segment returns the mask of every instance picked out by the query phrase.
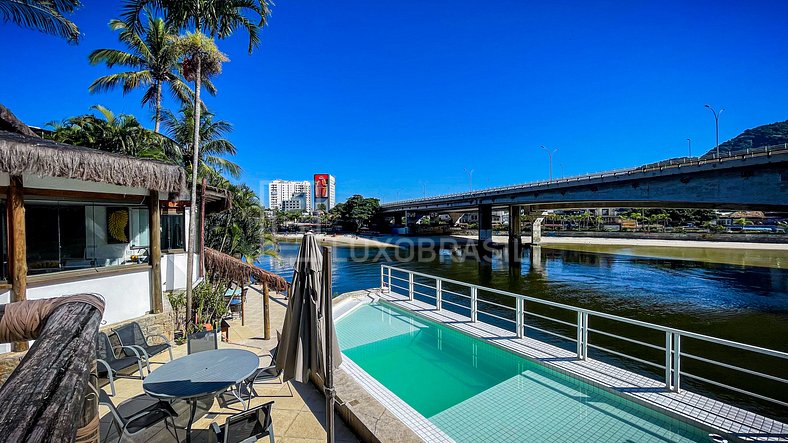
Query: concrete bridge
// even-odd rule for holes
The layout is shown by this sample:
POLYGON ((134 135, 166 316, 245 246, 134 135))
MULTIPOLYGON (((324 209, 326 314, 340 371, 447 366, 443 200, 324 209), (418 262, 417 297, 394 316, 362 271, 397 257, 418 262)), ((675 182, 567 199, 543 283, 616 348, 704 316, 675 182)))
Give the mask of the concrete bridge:
MULTIPOLYGON (((387 203, 380 207, 385 216, 393 216, 397 224, 411 225, 423 215, 431 213, 454 214, 471 211, 479 211, 479 239, 483 244, 492 238, 492 213, 494 209, 508 209, 510 214, 509 246, 520 246, 521 229, 520 212, 532 213, 548 209, 574 209, 608 207, 640 207, 782 210, 788 209, 788 144, 751 149, 746 151, 714 157, 672 159, 638 167, 552 180, 387 203)), ((541 218, 534 225, 533 242, 538 243, 541 232, 541 218)))

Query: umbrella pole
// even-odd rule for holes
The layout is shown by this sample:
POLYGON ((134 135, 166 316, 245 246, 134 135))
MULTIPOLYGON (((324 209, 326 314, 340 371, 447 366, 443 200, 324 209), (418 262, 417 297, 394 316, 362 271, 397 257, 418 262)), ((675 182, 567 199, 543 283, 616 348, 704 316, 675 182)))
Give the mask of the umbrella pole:
POLYGON ((323 247, 323 259, 324 299, 325 306, 324 311, 325 339, 325 350, 326 360, 324 387, 326 398, 326 439, 327 443, 334 443, 334 406, 335 392, 333 384, 333 342, 331 333, 333 320, 332 307, 332 285, 331 266, 332 260, 331 253, 331 249, 327 247, 323 247))

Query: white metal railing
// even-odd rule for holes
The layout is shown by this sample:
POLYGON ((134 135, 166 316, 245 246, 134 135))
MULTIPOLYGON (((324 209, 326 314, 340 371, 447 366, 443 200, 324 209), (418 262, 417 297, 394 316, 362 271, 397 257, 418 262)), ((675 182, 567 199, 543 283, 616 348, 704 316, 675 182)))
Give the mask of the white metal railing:
POLYGON ((526 190, 543 186, 587 180, 630 175, 631 174, 685 167, 694 165, 698 166, 710 163, 720 163, 754 157, 768 156, 788 153, 788 143, 773 145, 747 149, 743 151, 727 152, 719 155, 713 154, 708 156, 694 157, 683 157, 671 159, 631 168, 624 168, 580 175, 505 186, 427 197, 408 199, 382 204, 381 209, 395 208, 403 205, 429 202, 434 203, 449 199, 480 197, 490 196, 498 193, 519 190, 526 190))
POLYGON ((702 343, 723 346, 735 351, 746 351, 775 359, 776 368, 783 367, 788 360, 788 353, 654 324, 528 296, 476 285, 387 265, 380 265, 380 286, 382 291, 405 296, 412 301, 416 295, 433 300, 435 308, 439 311, 450 305, 470 312, 470 322, 477 322, 479 314, 511 323, 518 338, 523 338, 528 330, 533 330, 575 343, 577 359, 586 360, 590 348, 635 361, 664 371, 664 382, 667 389, 680 392, 682 378, 689 378, 783 406, 788 406, 788 402, 729 385, 721 381, 689 373, 681 369, 682 360, 688 359, 782 384, 782 389, 788 388, 788 379, 681 351, 682 339, 692 339, 702 343), (595 317, 627 324, 664 334, 664 346, 646 342, 590 327, 591 322, 595 317), (657 363, 589 342, 589 332, 620 340, 664 353, 664 362, 657 363), (527 310, 529 305, 545 306, 576 313, 576 320, 572 322, 527 310), (527 322, 528 316, 549 321, 575 330, 575 336, 571 337, 527 322), (514 307, 479 298, 479 291, 514 299, 514 307), (514 312, 514 319, 504 317, 488 310, 480 309, 479 305, 496 307, 514 312), (467 294, 447 289, 447 284, 467 290, 467 294), (428 282, 417 281, 416 276, 428 282), (459 302, 465 300, 466 305, 459 302))

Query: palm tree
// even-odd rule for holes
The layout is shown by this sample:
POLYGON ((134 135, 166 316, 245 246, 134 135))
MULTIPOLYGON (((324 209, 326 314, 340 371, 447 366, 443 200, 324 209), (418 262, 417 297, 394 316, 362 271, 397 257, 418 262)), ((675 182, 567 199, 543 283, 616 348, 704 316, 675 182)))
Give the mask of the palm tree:
POLYGON ((222 179, 220 186, 231 191, 233 204, 230 210, 208 216, 206 220, 206 243, 213 248, 231 255, 246 257, 249 262, 262 255, 276 255, 276 246, 271 235, 265 236, 263 230, 263 209, 258 197, 253 190, 246 185, 233 185, 222 179))
MULTIPOLYGON (((200 94, 202 80, 211 72, 203 73, 203 62, 208 62, 206 68, 216 67, 213 63, 222 60, 212 39, 207 39, 202 33, 221 39, 228 37, 238 28, 244 28, 249 36, 249 54, 260 42, 258 32, 267 22, 270 12, 267 0, 127 0, 122 17, 131 29, 139 30, 141 26, 140 16, 143 9, 148 6, 162 10, 168 23, 180 29, 193 28, 195 34, 188 35, 183 42, 185 49, 190 49, 184 62, 184 73, 194 81, 194 120, 201 123, 200 94)), ((198 175, 200 136, 199 126, 195 124, 193 138, 193 153, 191 195, 191 208, 196 206, 196 191, 198 175)), ((194 250, 196 246, 196 223, 190 217, 189 226, 190 237, 187 258, 187 275, 192 275, 194 263, 194 250)), ((187 315, 191 321, 192 296, 191 285, 187 285, 187 315)), ((219 74, 217 69, 212 73, 219 74)))
POLYGON ((101 105, 95 105, 90 108, 98 112, 101 117, 91 114, 72 117, 60 122, 51 122, 46 125, 54 129, 47 136, 55 141, 138 157, 149 158, 166 161, 172 161, 182 155, 176 143, 168 138, 147 129, 132 115, 126 114, 115 115, 112 111, 101 105))
MULTIPOLYGON (((176 30, 170 26, 166 25, 163 19, 149 16, 142 34, 135 33, 122 20, 111 20, 109 25, 112 30, 120 32, 119 39, 128 48, 128 52, 116 49, 97 49, 89 55, 89 62, 94 65, 104 63, 109 69, 116 65, 130 68, 133 70, 107 75, 97 79, 88 87, 91 93, 108 91, 122 85, 124 95, 139 87, 146 88, 142 100, 142 104, 154 107, 155 133, 160 131, 162 91, 164 83, 169 85, 172 94, 183 102, 191 101, 192 93, 188 86, 181 80, 179 60, 180 55, 176 49, 176 30)), ((216 90, 212 83, 206 81, 206 88, 209 93, 215 94, 216 90)))
POLYGON ((71 13, 81 5, 80 0, 0 0, 0 14, 3 22, 11 22, 20 26, 36 30, 48 34, 64 38, 70 43, 77 43, 80 36, 79 28, 72 22, 64 17, 65 14, 71 13))
MULTIPOLYGON (((236 178, 240 177, 241 167, 237 164, 225 158, 236 154, 236 148, 226 137, 232 130, 231 124, 227 121, 215 119, 215 115, 206 110, 201 114, 200 135, 200 146, 197 172, 198 179, 207 178, 211 180, 221 179, 221 175, 225 173, 236 178)), ((162 122, 166 131, 172 140, 182 147, 183 154, 179 162, 188 171, 192 171, 193 155, 191 141, 194 128, 194 120, 191 106, 184 106, 178 115, 166 109, 162 116, 162 122)))

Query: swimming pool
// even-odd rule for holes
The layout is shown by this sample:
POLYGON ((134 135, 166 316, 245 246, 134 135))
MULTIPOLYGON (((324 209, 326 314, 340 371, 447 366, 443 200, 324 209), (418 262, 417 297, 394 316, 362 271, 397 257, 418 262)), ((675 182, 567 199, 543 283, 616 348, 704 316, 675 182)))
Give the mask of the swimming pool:
POLYGON ((606 442, 709 442, 708 432, 672 418, 477 339, 385 303, 377 302, 360 306, 337 321, 337 333, 342 352, 368 374, 457 442, 489 441, 494 442, 578 442, 583 441, 606 442))

